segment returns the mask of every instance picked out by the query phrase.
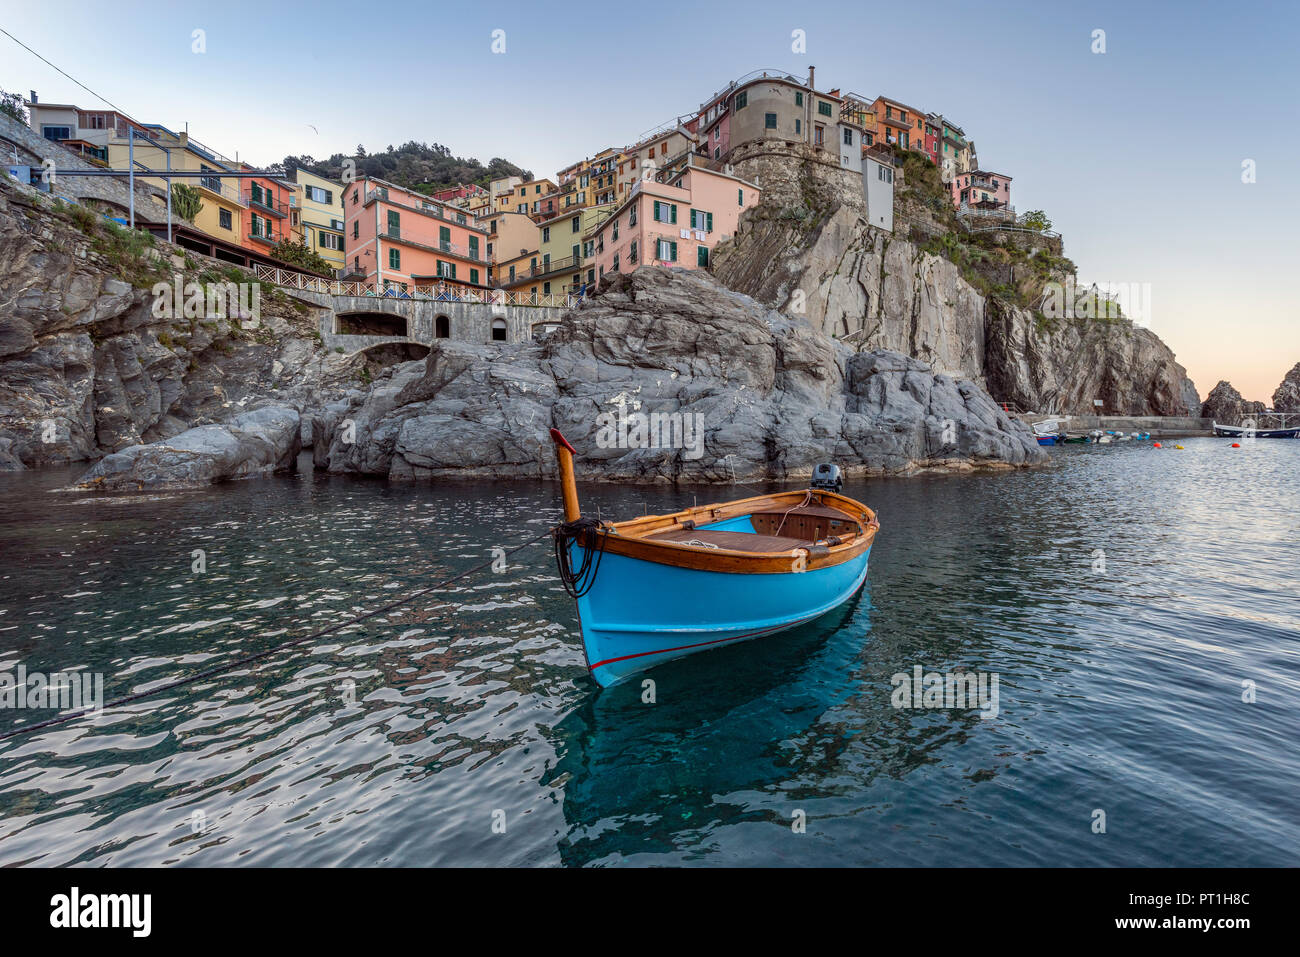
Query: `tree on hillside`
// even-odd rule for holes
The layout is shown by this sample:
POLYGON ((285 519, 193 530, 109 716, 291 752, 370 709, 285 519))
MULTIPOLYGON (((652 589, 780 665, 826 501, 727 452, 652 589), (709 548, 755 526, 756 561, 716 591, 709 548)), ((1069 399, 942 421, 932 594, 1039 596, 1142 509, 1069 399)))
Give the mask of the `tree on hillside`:
POLYGON ((1052 229, 1052 223, 1047 217, 1044 211, 1040 210, 1030 210, 1023 214, 1019 224, 1027 228, 1043 231, 1052 229))
POLYGON ((28 115, 21 96, 14 93, 10 93, 0 90, 0 112, 13 118, 24 124, 28 123, 28 115))
POLYGON ((508 176, 531 178, 531 173, 500 157, 495 157, 485 166, 480 160, 453 156, 447 146, 410 141, 399 146, 388 146, 383 152, 371 154, 359 145, 356 154, 349 158, 338 152, 327 159, 318 160, 309 155, 287 156, 277 168, 287 173, 297 167, 336 181, 341 181, 344 161, 349 159, 354 162, 357 176, 369 176, 384 179, 402 186, 428 193, 464 183, 472 183, 485 186, 493 179, 508 176))

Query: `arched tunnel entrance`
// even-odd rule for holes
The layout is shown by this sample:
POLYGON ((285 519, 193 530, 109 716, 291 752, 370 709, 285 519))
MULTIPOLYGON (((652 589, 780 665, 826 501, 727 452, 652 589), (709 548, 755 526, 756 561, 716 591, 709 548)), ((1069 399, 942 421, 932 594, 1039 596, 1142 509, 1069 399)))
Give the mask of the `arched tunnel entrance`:
POLYGON ((387 336, 400 336, 405 337, 409 335, 407 320, 404 316, 382 312, 352 312, 337 314, 336 319, 336 333, 342 335, 387 336))

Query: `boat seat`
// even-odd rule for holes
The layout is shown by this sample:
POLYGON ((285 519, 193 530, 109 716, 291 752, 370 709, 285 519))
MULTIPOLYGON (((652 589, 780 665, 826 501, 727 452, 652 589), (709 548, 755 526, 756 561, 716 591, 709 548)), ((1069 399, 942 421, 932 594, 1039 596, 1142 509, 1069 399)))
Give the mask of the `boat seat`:
POLYGON ((709 546, 747 552, 787 552, 796 548, 809 548, 813 545, 811 541, 753 533, 700 529, 673 529, 647 536, 647 540, 685 543, 702 542, 705 549, 709 546))

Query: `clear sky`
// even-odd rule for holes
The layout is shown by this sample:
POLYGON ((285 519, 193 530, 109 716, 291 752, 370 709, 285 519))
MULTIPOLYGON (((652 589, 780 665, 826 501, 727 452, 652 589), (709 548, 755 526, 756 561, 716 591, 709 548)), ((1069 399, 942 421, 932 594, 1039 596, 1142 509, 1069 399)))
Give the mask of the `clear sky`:
MULTIPOLYGON (((818 86, 874 95, 879 92, 954 119, 976 141, 981 165, 1013 177, 1012 200, 1018 209, 1043 208, 1061 232, 1084 281, 1150 284, 1151 328, 1173 348, 1204 396, 1218 379, 1229 379, 1246 397, 1264 401, 1300 356, 1300 308, 1290 284, 1300 271, 1300 123, 1300 2, 980 3, 775 2, 660 4, 439 3, 227 2, 24 3, 0 0, 0 25, 131 116, 181 129, 225 154, 263 165, 293 154, 375 151, 410 140, 444 143, 455 154, 487 160, 499 155, 543 176, 609 145, 625 145, 752 69, 773 68, 803 75, 815 64, 818 86), (505 30, 505 53, 492 53, 493 30, 505 30), (806 33, 806 54, 791 50, 796 28, 806 33), (1245 160, 1254 160, 1255 183, 1241 181, 1245 160), (1095 30, 1105 30, 1105 53, 1093 53, 1095 30), (194 53, 193 31, 203 29, 206 52, 194 53)), ((0 88, 24 94, 34 88, 44 101, 96 105, 94 98, 0 34, 0 88)))

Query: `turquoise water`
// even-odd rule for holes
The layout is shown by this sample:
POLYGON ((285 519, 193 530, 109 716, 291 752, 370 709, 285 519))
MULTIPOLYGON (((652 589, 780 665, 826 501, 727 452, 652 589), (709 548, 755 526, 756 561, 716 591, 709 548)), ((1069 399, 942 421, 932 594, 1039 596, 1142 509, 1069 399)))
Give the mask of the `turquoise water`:
MULTIPOLYGON (((882 523, 866 588, 849 606, 798 630, 656 668, 654 704, 643 702, 639 683, 599 693, 585 676, 573 609, 554 576, 548 542, 409 608, 224 676, 0 744, 0 864, 369 865, 865 864, 873 865, 1293 865, 1300 847, 1299 669, 1300 442, 1262 441, 1242 450, 1205 438, 1180 451, 1131 446, 1051 449, 1054 468, 1035 472, 875 481, 846 488, 879 511, 882 523), (970 709, 895 709, 891 676, 915 667, 998 676, 997 716, 970 709), (1243 681, 1254 682, 1255 702, 1243 702, 1243 681)), ((479 562, 542 531, 558 518, 558 488, 545 484, 405 486, 304 474, 137 500, 52 493, 73 471, 0 476, 0 670, 102 672, 106 697, 136 692, 344 619, 479 562), (195 549, 205 550, 206 572, 193 572, 195 549)), ((747 490, 583 487, 584 506, 608 518, 745 495, 747 490)), ((0 732, 51 713, 0 709, 0 732)))

